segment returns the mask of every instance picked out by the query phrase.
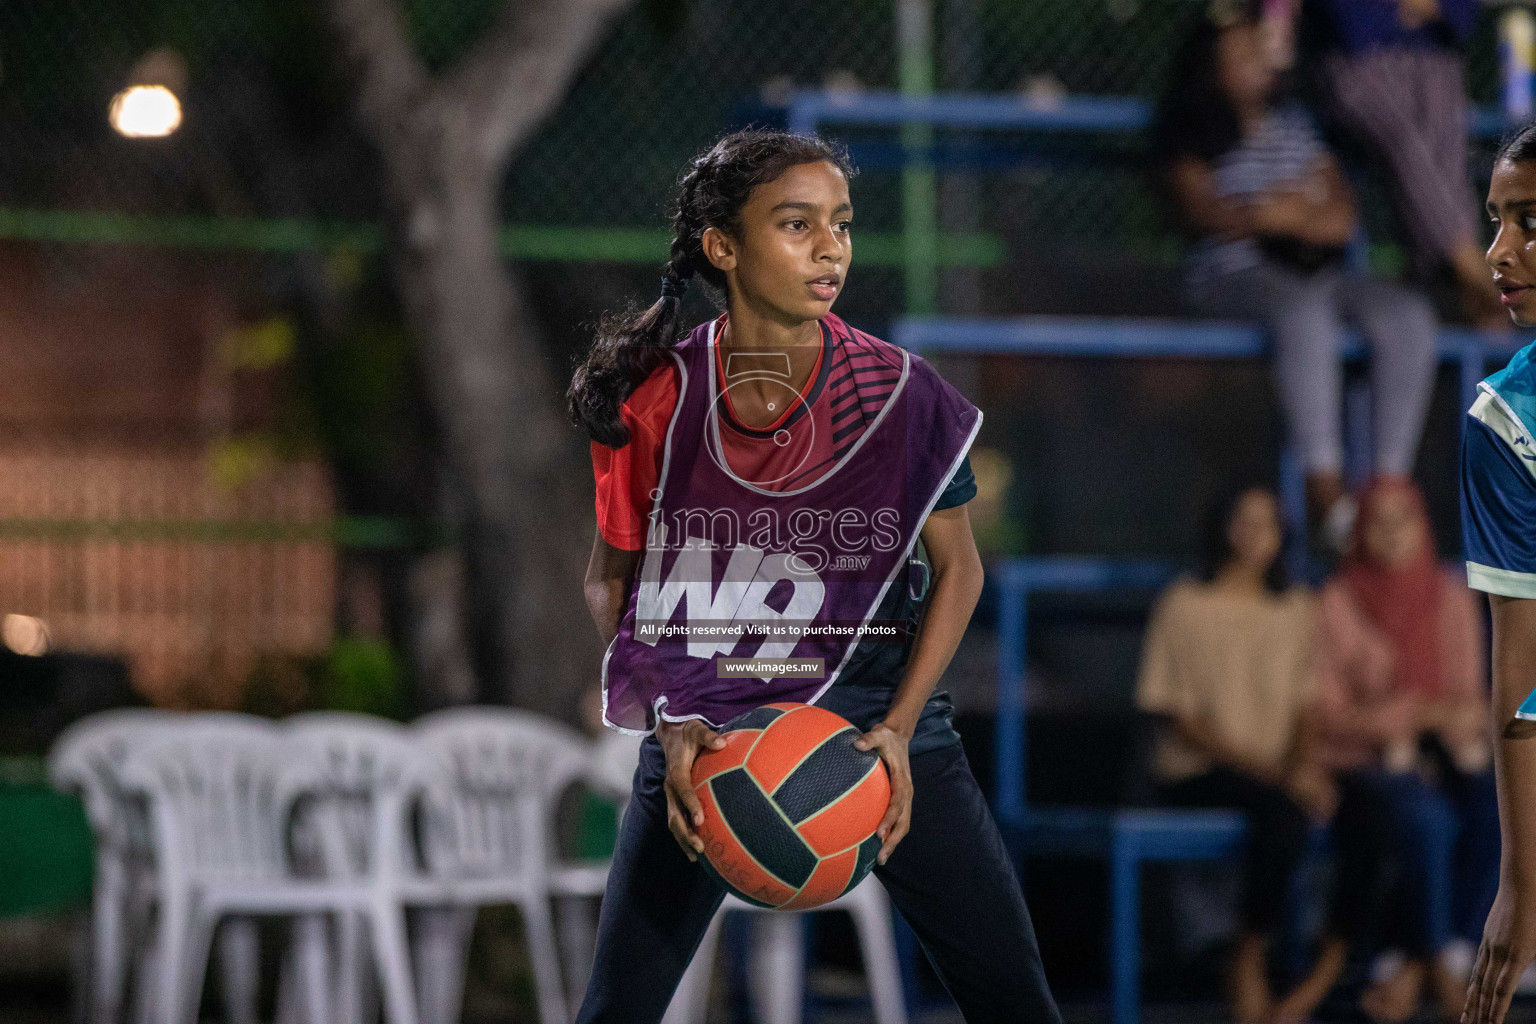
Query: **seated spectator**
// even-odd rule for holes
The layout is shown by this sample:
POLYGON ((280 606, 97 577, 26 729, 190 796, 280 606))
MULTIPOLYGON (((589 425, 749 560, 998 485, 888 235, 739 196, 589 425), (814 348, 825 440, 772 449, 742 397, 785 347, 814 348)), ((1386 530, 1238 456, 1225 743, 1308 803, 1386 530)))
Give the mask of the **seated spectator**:
POLYGON ((1218 503, 1207 524, 1202 579, 1176 581, 1157 601, 1146 635, 1137 690, 1138 706, 1159 718, 1155 771, 1161 800, 1175 806, 1235 808, 1246 812, 1249 824, 1240 933, 1229 969, 1229 993, 1237 1022, 1304 1022, 1338 979, 1363 929, 1379 914, 1387 823, 1379 796, 1336 781, 1315 758, 1313 748, 1313 641, 1316 605, 1308 590, 1287 584, 1279 559, 1282 534, 1277 500, 1270 491, 1254 486, 1218 503), (1286 919, 1291 879, 1308 845, 1310 826, 1334 820, 1340 860, 1338 883, 1324 944, 1313 968, 1283 999, 1274 998, 1266 968, 1269 941, 1286 919))
POLYGON ((1384 178, 1414 280, 1424 287, 1452 287, 1463 320, 1506 330, 1509 324, 1485 266, 1478 231, 1479 204, 1468 176, 1468 120, 1461 48, 1475 27, 1481 4, 1476 0, 1309 0, 1304 4, 1303 55, 1320 84, 1328 111, 1346 134, 1356 140, 1384 178))
POLYGON ((1153 159, 1160 181, 1194 240, 1187 266, 1187 295, 1194 308, 1213 316, 1261 320, 1273 334, 1279 396, 1305 471, 1311 517, 1331 546, 1341 547, 1348 537, 1354 503, 1345 495, 1342 474, 1342 338, 1345 319, 1355 322, 1371 342, 1372 393, 1391 398, 1373 403, 1375 473, 1406 476, 1412 468, 1434 379, 1436 322, 1430 303, 1416 291, 1344 266, 1346 247, 1355 232, 1356 206, 1348 183, 1304 109, 1279 96, 1276 73, 1266 59, 1256 17, 1246 6, 1215 3, 1177 55, 1173 77, 1154 122, 1153 159))
POLYGON ((1445 1020, 1460 1016, 1470 960, 1497 887, 1499 835, 1484 678, 1482 625, 1472 593, 1437 561, 1421 494, 1411 483, 1383 480, 1365 490, 1351 548, 1341 572, 1325 587, 1321 599, 1319 638, 1320 741, 1325 762, 1335 770, 1375 772, 1393 806, 1398 864, 1396 913, 1384 940, 1406 953, 1402 965, 1366 992, 1361 1006, 1375 1021, 1404 1021, 1415 1013, 1427 983, 1445 1020))

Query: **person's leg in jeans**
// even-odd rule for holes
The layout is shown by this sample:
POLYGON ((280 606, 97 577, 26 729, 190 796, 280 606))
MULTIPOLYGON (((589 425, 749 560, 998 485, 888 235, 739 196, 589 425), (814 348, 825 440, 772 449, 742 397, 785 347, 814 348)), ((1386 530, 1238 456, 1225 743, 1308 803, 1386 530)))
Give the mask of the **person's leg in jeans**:
POLYGON ((1343 325, 1337 294, 1338 273, 1325 270, 1309 276, 1268 262, 1190 285, 1190 303, 1209 315, 1261 320, 1274 337, 1274 374, 1290 437, 1296 447, 1307 479, 1308 498, 1314 522, 1320 524, 1343 494, 1342 396, 1343 380, 1340 359, 1343 325))
POLYGON ((1273 1007, 1266 969, 1268 943, 1283 921, 1291 880, 1307 846, 1310 824, 1303 810, 1280 788, 1232 770, 1218 767, 1210 772, 1165 786, 1161 793, 1163 802, 1174 806, 1233 808, 1245 812, 1249 827, 1244 859, 1242 928, 1229 973, 1229 992, 1236 1020, 1243 1022, 1267 1019, 1273 1007))
POLYGON ((653 736, 643 742, 631 799, 625 812, 600 911, 596 951, 588 987, 576 1020, 577 1024, 652 1024, 661 1020, 680 981, 725 894, 697 864, 688 860, 667 826, 664 791, 665 755, 653 736))
POLYGON ((914 932, 968 1024, 1060 1024, 1061 1018, 1046 981, 1032 924, 1012 861, 959 744, 951 744, 910 757, 914 791, 910 830, 883 867, 875 867, 875 873, 914 932))
POLYGON ((1392 281, 1360 274, 1345 274, 1338 293, 1341 304, 1370 340, 1375 473, 1407 477, 1412 471, 1434 385, 1436 366, 1436 318, 1432 305, 1423 294, 1392 281))
POLYGON ((1396 773, 1383 778, 1392 803, 1398 870, 1393 896, 1398 923, 1396 943, 1407 956, 1397 973, 1368 988, 1360 1005, 1374 1019, 1391 1021, 1408 1019, 1417 1009, 1436 957, 1449 939, 1450 915, 1450 884, 1457 829, 1455 810, 1449 800, 1415 773, 1396 773))
POLYGON ((1440 892, 1450 903, 1443 915, 1448 921, 1448 940, 1431 963, 1432 990, 1443 1017, 1452 1019, 1459 1015, 1484 924, 1497 891, 1500 856, 1500 832, 1494 776, 1491 768, 1469 774, 1447 763, 1439 787, 1456 815, 1456 838, 1450 871, 1450 885, 1440 892))
POLYGON ((1381 774, 1373 769, 1346 773, 1339 778, 1340 802, 1331 826, 1337 861, 1334 897, 1330 917, 1329 932, 1346 940, 1354 948, 1372 946, 1381 939, 1392 874, 1391 868, 1395 835, 1392 804, 1381 774))
POLYGON ((1328 923, 1313 970, 1276 1007, 1275 1020, 1282 1022, 1307 1021, 1340 979, 1352 955, 1370 942, 1383 914, 1388 890, 1388 864, 1393 836, 1391 806, 1382 788, 1370 773, 1349 773, 1338 779, 1339 801, 1332 823, 1337 869, 1328 923))
POLYGON ((1481 772, 1469 773, 1457 771, 1448 772, 1444 788, 1456 810, 1459 826, 1455 860, 1451 918, 1451 934, 1475 945, 1481 940, 1483 927, 1497 891, 1501 848, 1501 837, 1493 769, 1489 768, 1481 772))

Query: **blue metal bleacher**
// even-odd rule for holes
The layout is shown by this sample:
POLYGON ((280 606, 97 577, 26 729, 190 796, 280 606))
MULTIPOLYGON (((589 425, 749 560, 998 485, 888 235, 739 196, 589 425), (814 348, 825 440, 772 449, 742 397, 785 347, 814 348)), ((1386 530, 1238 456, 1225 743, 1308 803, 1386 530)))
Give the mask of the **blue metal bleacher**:
MULTIPOLYGON (((824 124, 891 126, 916 123, 940 128, 1117 133, 1141 132, 1151 123, 1152 104, 1142 97, 1127 96, 1068 95, 1039 98, 1020 93, 958 93, 908 96, 898 92, 877 90, 855 92, 798 90, 790 96, 785 117, 791 132, 815 132, 824 124)), ((1511 123, 1497 107, 1472 107, 1468 124, 1474 137, 1496 139, 1511 123)))
MULTIPOLYGON (((891 332, 892 343, 916 352, 939 353, 1138 358, 1256 359, 1268 356, 1270 341, 1258 325, 1200 320, 1054 316, 1031 316, 1008 318, 929 316, 898 319, 891 332)), ((1470 407, 1490 358, 1507 358, 1525 343, 1505 334, 1450 327, 1439 330, 1439 359, 1456 366, 1463 409, 1470 407)), ((1341 357, 1352 360, 1364 357, 1369 350, 1357 334, 1349 334, 1341 357)))
MULTIPOLYGON (((999 824, 1017 854, 1103 857, 1109 874, 1110 915, 1108 944, 1111 1015, 1114 1024, 1137 1024, 1140 1018, 1140 869, 1144 863, 1225 859, 1239 852, 1247 828, 1240 814, 1218 811, 1031 807, 1026 796, 1026 704, 1028 609, 1031 594, 1160 589, 1175 572, 1165 563, 1072 557, 1021 557, 998 560, 989 571, 998 594, 997 706, 995 723, 993 805, 999 824)), ((926 317, 901 319, 892 331, 892 340, 906 349, 928 352, 1104 357, 1252 359, 1267 356, 1268 342, 1261 330, 1250 325, 1106 318, 1032 317, 1000 319, 926 317)), ((1457 366, 1464 408, 1470 404, 1490 357, 1507 356, 1515 347, 1508 337, 1463 330, 1441 331, 1440 358, 1457 366)), ((1358 338, 1350 338, 1343 356, 1356 359, 1365 352, 1358 338)))
POLYGON ((1164 563, 1058 557, 1002 559, 991 568, 998 594, 998 700, 996 713, 994 806, 1000 827, 1018 854, 1102 857, 1109 875, 1110 918, 1108 943, 1111 1015, 1114 1024, 1136 1024, 1140 1016, 1140 868, 1146 862, 1224 859, 1238 852, 1247 828, 1241 814, 1223 811, 1033 807, 1027 803, 1025 770, 1028 601, 1033 593, 1158 589, 1174 576, 1174 568, 1164 563))
MULTIPOLYGON (((1239 851, 1247 827, 1239 814, 1215 811, 1030 807, 1025 792, 1025 700, 1028 603, 1033 593, 1156 589, 1172 578, 1173 568, 1161 563, 1065 557, 1003 559, 990 568, 998 594, 998 702, 996 719, 994 808, 1000 825, 1017 853, 1103 857, 1107 863, 1110 886, 1110 998, 1113 1024, 1137 1024, 1140 1014, 1140 866, 1146 862, 1223 859, 1239 851)), ((1264 358, 1270 347, 1261 329, 1245 324, 1118 318, 1032 317, 989 319, 924 316, 898 320, 890 340, 905 348, 926 353, 1005 353, 1049 356, 1236 359, 1264 358)), ((1152 105, 1138 97, 1068 96, 1040 100, 1017 94, 903 95, 899 93, 799 91, 791 96, 785 115, 790 131, 813 133, 824 125, 899 126, 1048 133, 1131 134, 1146 129, 1152 105)), ((1516 347, 1507 337, 1462 330, 1441 331, 1440 359, 1457 367, 1462 409, 1471 404, 1490 357, 1510 355, 1516 347)), ((1282 494, 1289 524, 1303 521, 1301 479, 1293 461, 1282 454, 1282 494)), ((1473 108, 1470 120, 1474 136, 1495 139, 1510 123, 1497 108, 1473 108)), ((931 166, 945 161, 945 149, 908 146, 906 159, 931 166)), ((909 252, 919 252, 933 225, 904 220, 909 252)), ((1343 357, 1353 359, 1365 354, 1359 337, 1349 337, 1343 357)), ((1362 435, 1349 430, 1352 445, 1362 435)))

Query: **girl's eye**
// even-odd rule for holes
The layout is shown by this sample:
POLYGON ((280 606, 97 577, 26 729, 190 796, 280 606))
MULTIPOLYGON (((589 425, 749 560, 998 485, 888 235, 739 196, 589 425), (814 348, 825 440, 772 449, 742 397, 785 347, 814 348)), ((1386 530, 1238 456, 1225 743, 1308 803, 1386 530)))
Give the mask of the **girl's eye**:
POLYGON ((839 228, 845 232, 851 230, 852 225, 852 221, 843 221, 839 223, 839 228))
POLYGON ((1522 228, 1527 231, 1531 231, 1536 230, 1536 215, 1522 215, 1521 220, 1522 228))
POLYGON ((788 222, 786 226, 797 230, 801 227, 805 226, 806 222, 798 219, 788 222))

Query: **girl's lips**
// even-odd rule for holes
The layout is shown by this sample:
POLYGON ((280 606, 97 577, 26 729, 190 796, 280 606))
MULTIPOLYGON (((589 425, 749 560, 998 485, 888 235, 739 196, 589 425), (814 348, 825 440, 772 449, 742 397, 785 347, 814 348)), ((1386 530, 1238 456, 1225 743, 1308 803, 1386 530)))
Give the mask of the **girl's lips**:
POLYGON ((824 301, 830 301, 835 298, 837 291, 837 286, 829 283, 811 282, 807 285, 817 297, 824 301))
POLYGON ((1520 300, 1530 290, 1530 286, 1506 286, 1501 289, 1500 299, 1503 303, 1508 305, 1520 300))

